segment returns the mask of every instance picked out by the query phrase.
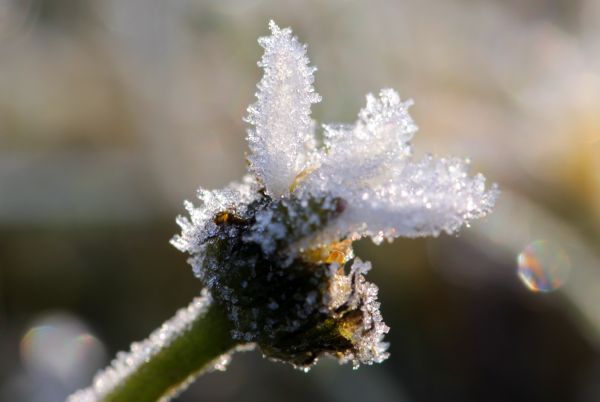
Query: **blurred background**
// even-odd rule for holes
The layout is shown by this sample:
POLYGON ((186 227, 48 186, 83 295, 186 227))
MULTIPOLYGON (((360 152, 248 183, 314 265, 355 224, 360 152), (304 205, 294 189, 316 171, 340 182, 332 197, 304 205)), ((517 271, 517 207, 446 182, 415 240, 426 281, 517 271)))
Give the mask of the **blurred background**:
POLYGON ((60 402, 75 389, 88 385, 94 373, 134 340, 141 340, 201 290, 183 256, 168 244, 184 199, 193 199, 196 187, 218 188, 241 176, 245 169, 245 128, 242 120, 261 74, 255 63, 262 53, 255 39, 266 34, 269 18, 293 30, 308 45, 311 62, 319 67, 315 84, 324 101, 313 108, 316 120, 323 122, 353 122, 366 94, 390 86, 417 103, 411 111, 419 127, 414 151, 472 157, 473 168, 499 184, 503 191, 494 214, 455 235, 423 240, 401 240, 376 248, 368 241, 359 243, 357 254, 375 263, 370 278, 379 285, 384 317, 390 328, 391 358, 383 364, 358 370, 324 359, 309 375, 262 359, 257 351, 236 355, 227 372, 204 375, 178 401, 403 401, 409 402, 600 401, 600 0, 291 1, 257 0, 0 0, 0 401, 60 402))

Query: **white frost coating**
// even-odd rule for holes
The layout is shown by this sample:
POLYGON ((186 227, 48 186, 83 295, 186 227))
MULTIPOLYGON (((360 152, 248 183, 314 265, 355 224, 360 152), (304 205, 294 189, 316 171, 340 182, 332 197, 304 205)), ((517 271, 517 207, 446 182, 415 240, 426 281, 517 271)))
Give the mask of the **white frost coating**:
POLYGON ((243 213, 249 203, 258 198, 258 186, 254 178, 249 175, 245 175, 241 183, 235 182, 223 189, 210 191, 202 188, 198 189, 197 196, 201 202, 200 206, 196 208, 191 202, 185 201, 184 205, 190 216, 190 219, 179 215, 176 220, 182 230, 180 235, 173 236, 171 244, 181 251, 193 254, 201 251, 203 242, 217 229, 214 220, 216 214, 223 211, 229 211, 239 213, 243 213))
POLYGON ((327 191, 336 187, 352 189, 364 187, 372 182, 382 181, 392 173, 389 168, 400 164, 410 153, 410 142, 417 128, 407 110, 412 105, 412 101, 401 102, 397 93, 390 89, 383 89, 378 98, 371 94, 367 94, 367 105, 359 113, 359 120, 353 125, 324 125, 325 149, 319 155, 320 166, 307 179, 305 185, 313 190, 317 189, 327 191))
POLYGON ((321 98, 314 90, 313 85, 315 68, 308 65, 309 61, 306 55, 306 46, 298 42, 297 38, 293 36, 290 28, 280 29, 274 22, 270 21, 271 36, 260 38, 258 43, 266 50, 258 65, 263 68, 264 74, 258 85, 257 101, 248 108, 248 115, 246 120, 254 127, 248 130, 247 138, 251 152, 249 158, 251 169, 265 186, 269 194, 274 197, 279 197, 287 193, 297 174, 307 167, 315 146, 314 123, 310 116, 311 112, 311 104, 319 102, 321 98))
MULTIPOLYGON (((144 341, 132 343, 130 352, 119 352, 109 367, 100 372, 94 377, 92 385, 88 388, 77 391, 68 398, 66 402, 98 402, 112 391, 143 364, 153 357, 189 328, 196 319, 205 312, 212 301, 210 294, 204 289, 201 296, 196 298, 186 307, 179 310, 174 317, 167 321, 144 341)), ((220 369, 223 361, 218 359, 216 369, 220 369)))

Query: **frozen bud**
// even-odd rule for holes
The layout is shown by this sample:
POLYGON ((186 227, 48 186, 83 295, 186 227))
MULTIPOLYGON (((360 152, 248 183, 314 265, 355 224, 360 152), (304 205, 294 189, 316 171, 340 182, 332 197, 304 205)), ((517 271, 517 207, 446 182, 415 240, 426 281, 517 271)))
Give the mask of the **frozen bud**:
POLYGON ((344 264, 351 253, 340 254, 340 245, 332 245, 329 256, 325 248, 301 252, 291 246, 300 239, 311 235, 336 219, 343 213, 345 205, 342 200, 328 197, 307 199, 287 198, 274 201, 266 195, 249 205, 243 215, 226 210, 215 214, 213 220, 217 229, 204 243, 202 256, 194 261, 200 278, 210 290, 216 302, 224 306, 234 327, 232 336, 238 340, 258 343, 266 356, 291 363, 299 367, 306 367, 316 361, 321 354, 328 354, 357 363, 369 363, 382 360, 386 356, 380 339, 388 329, 381 323, 376 296, 376 287, 366 282, 361 262, 345 269, 344 264))

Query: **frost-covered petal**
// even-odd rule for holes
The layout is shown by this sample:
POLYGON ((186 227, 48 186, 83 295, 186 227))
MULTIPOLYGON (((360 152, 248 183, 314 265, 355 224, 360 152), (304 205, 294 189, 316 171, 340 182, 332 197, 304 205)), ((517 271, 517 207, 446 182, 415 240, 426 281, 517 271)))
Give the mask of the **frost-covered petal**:
POLYGON ((479 174, 468 176, 468 161, 457 158, 435 158, 428 156, 418 162, 408 162, 400 169, 395 170, 391 179, 374 187, 364 187, 361 191, 342 189, 336 190, 337 195, 347 200, 347 209, 321 236, 321 242, 344 235, 357 236, 370 236, 376 242, 397 237, 409 237, 436 236, 441 232, 452 233, 471 220, 485 216, 491 211, 498 193, 496 185, 486 190, 484 175, 479 174))
POLYGON ((321 98, 313 89, 315 67, 309 66, 309 60, 306 55, 306 46, 300 43, 292 33, 290 28, 281 29, 272 20, 269 25, 271 32, 271 36, 260 38, 258 43, 266 50, 258 65, 263 68, 264 74, 258 85, 257 101, 248 108, 248 115, 246 119, 253 127, 249 129, 247 137, 251 153, 249 159, 253 173, 264 183, 269 194, 276 197, 286 194, 298 174, 306 168, 315 146, 314 123, 310 116, 312 103, 319 102, 321 98))
POLYGON ((359 113, 359 120, 353 125, 325 125, 324 138, 325 150, 320 159, 320 166, 307 178, 305 186, 326 190, 334 186, 343 186, 347 188, 352 188, 363 185, 367 182, 381 181, 389 176, 392 167, 396 167, 400 164, 410 155, 411 149, 409 142, 418 129, 408 111, 413 101, 402 102, 398 94, 393 89, 382 89, 378 97, 371 94, 366 95, 367 104, 359 113))
POLYGON ((372 238, 374 242, 379 243, 385 239, 390 240, 397 237, 413 237, 436 236, 441 232, 454 233, 463 225, 474 219, 480 218, 492 211, 499 190, 495 184, 486 189, 484 176, 480 174, 468 176, 468 161, 457 158, 435 158, 428 156, 419 162, 405 161, 401 167, 393 168, 390 178, 376 185, 361 183, 352 188, 340 186, 330 188, 328 193, 345 201, 346 206, 344 212, 328 226, 315 235, 300 242, 296 246, 301 249, 315 247, 345 238, 356 239, 367 236, 372 238))

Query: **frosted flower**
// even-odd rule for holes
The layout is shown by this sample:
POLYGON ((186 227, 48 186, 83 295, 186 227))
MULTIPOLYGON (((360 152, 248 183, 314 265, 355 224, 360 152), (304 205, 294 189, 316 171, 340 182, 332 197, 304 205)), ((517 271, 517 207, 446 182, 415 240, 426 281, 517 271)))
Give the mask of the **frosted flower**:
POLYGON ((305 45, 300 44, 289 28, 281 29, 272 20, 269 25, 272 35, 258 40, 265 52, 258 65, 265 70, 256 94, 257 101, 248 108, 249 175, 241 182, 216 191, 199 190, 200 206, 185 203, 191 218, 178 217, 182 232, 171 241, 178 249, 189 253, 194 272, 211 292, 216 302, 224 305, 235 328, 232 335, 235 339, 257 343, 267 356, 307 368, 324 352, 355 364, 379 362, 387 357, 387 345, 382 341, 389 328, 383 323, 377 300, 377 287, 364 279, 371 264, 353 258, 352 241, 369 236, 377 243, 397 237, 436 236, 442 232, 452 233, 471 220, 482 217, 491 211, 498 191, 494 184, 487 190, 483 175, 468 176, 468 161, 456 158, 436 158, 429 156, 417 161, 413 160, 410 141, 418 129, 408 111, 412 101, 402 101, 393 89, 382 89, 377 97, 369 94, 355 124, 324 125, 322 135, 317 137, 310 107, 321 99, 313 87, 315 67, 309 66, 305 45))

